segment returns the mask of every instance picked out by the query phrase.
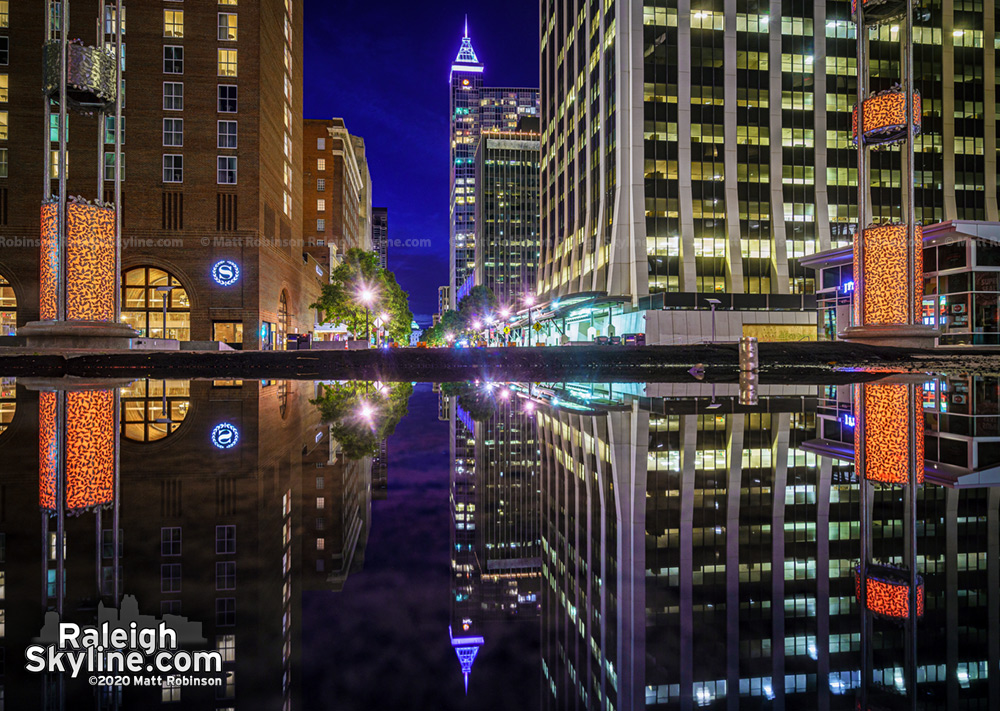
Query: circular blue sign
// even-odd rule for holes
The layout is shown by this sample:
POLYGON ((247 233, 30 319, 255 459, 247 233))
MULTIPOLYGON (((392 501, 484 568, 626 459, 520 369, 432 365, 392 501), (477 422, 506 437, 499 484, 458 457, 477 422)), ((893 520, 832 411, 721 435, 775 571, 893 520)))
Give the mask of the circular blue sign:
POLYGON ((234 425, 227 423, 223 423, 216 426, 211 433, 211 440, 214 446, 221 449, 229 449, 235 446, 239 440, 239 431, 234 425))
POLYGON ((240 272, 239 266, 234 262, 230 260, 222 260, 213 265, 212 270, 212 276, 215 282, 222 286, 230 286, 234 284, 239 280, 240 272))

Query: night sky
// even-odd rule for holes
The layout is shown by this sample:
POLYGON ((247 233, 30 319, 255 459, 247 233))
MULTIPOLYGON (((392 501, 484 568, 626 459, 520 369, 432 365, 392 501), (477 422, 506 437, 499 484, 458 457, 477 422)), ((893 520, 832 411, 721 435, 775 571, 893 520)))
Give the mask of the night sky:
POLYGON ((432 3, 360 0, 305 0, 305 118, 344 117, 348 131, 364 138, 373 183, 374 205, 389 209, 390 239, 431 240, 431 247, 390 249, 390 268, 410 296, 411 309, 421 321, 437 311, 437 288, 448 280, 449 69, 462 41, 464 15, 468 12, 469 34, 480 61, 485 64, 485 85, 538 87, 538 3, 534 0, 509 0, 505 2, 438 0, 432 3))

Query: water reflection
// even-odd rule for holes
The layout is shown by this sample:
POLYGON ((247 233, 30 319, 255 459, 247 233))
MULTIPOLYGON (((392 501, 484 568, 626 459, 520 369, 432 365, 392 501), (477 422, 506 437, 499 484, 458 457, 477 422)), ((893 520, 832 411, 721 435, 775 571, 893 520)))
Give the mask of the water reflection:
MULTIPOLYGON (((362 569, 370 522, 371 458, 349 459, 312 401, 322 395, 316 384, 245 381, 188 382, 152 381, 67 387, 64 383, 18 383, 16 404, 0 438, 0 459, 4 465, 0 496, 0 634, 7 653, 0 697, 8 708, 147 708, 171 701, 190 708, 300 708, 301 601, 304 590, 341 590, 350 576, 362 569), (136 596, 143 615, 175 614, 202 622, 208 648, 220 650, 224 661, 223 682, 218 688, 191 688, 165 684, 150 688, 90 688, 85 679, 71 680, 64 675, 40 676, 24 670, 23 652, 40 631, 45 610, 59 610, 63 619, 93 625, 99 600, 116 607, 125 594, 136 596)), ((13 383, 4 382, 4 394, 14 394, 13 383)))
MULTIPOLYGON (((447 700, 462 709, 507 685, 531 685, 529 706, 545 709, 726 708, 1000 708, 1000 486, 1000 381, 988 378, 940 376, 831 387, 737 384, 462 383, 439 386, 438 418, 447 423, 451 467, 430 472, 448 484, 450 586, 434 593, 449 613, 428 643, 448 653, 450 681, 470 695, 447 700), (535 630, 542 640, 535 678, 505 678, 503 668, 482 668, 511 637, 496 630, 535 630)), ((305 638, 360 650, 370 639, 333 638, 303 616, 302 595, 309 590, 327 590, 331 616, 356 579, 373 573, 368 540, 380 523, 371 502, 389 492, 393 434, 414 391, 409 384, 169 380, 94 386, 83 400, 51 384, 3 382, 0 502, 0 624, 7 657, 2 689, 12 708, 143 707, 175 701, 185 708, 353 708, 350 698, 312 699, 300 680, 324 661, 301 656, 305 638), (116 603, 123 594, 137 595, 143 614, 180 614, 203 623, 210 646, 224 652, 224 685, 218 689, 161 688, 93 691, 85 685, 28 674, 20 660, 48 608, 80 621, 93 620, 97 600, 116 603), (81 471, 46 451, 98 456, 81 471), (75 427, 101 446, 66 449, 75 427), (108 473, 106 452, 118 450, 120 466, 108 473)), ((376 620, 391 597, 374 595, 366 615, 376 620)), ((337 667, 324 673, 351 676, 356 670, 337 667)), ((410 571, 414 600, 421 572, 410 571)))

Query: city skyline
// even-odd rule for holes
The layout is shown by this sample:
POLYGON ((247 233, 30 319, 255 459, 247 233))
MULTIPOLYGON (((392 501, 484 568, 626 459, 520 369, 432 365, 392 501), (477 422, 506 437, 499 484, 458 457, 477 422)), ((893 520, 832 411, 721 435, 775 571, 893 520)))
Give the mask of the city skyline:
POLYGON ((459 49, 467 13, 470 38, 481 61, 487 65, 487 85, 538 87, 538 55, 537 2, 521 2, 497 6, 447 1, 436 4, 433 16, 419 6, 393 2, 377 6, 348 2, 335 13, 324 12, 326 5, 316 0, 304 0, 304 11, 310 19, 305 30, 305 72, 304 111, 306 118, 343 117, 352 132, 365 138, 374 191, 374 204, 387 206, 392 214, 392 240, 431 240, 430 247, 390 247, 391 267, 405 290, 410 291, 412 312, 428 322, 437 309, 437 289, 448 282, 449 246, 448 71, 459 49), (327 72, 326 67, 359 66, 354 72, 327 72), (351 33, 342 33, 338 28, 350 26, 351 33), (404 112, 392 110, 399 106, 411 107, 404 112))

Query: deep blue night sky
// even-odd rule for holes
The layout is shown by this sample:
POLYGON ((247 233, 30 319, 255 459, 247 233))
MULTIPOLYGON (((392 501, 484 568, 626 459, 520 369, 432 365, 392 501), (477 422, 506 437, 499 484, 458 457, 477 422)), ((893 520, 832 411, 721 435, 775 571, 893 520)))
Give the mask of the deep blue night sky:
POLYGON ((486 65, 485 82, 488 86, 538 86, 538 3, 533 0, 509 0, 505 2, 438 0, 433 3, 359 0, 305 0, 305 118, 343 117, 350 133, 364 137, 374 190, 374 205, 389 207, 390 239, 431 240, 431 247, 390 249, 390 267, 410 295, 411 309, 420 321, 436 311, 437 287, 447 283, 448 255, 449 97, 447 75, 462 38, 464 17, 468 12, 470 37, 480 60, 486 65))

